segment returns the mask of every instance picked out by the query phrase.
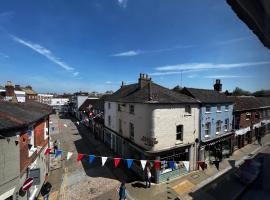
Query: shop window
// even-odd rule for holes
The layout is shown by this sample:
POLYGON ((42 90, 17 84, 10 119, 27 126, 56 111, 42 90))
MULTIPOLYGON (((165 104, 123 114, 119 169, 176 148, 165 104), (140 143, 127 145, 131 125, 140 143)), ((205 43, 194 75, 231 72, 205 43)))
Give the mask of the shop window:
POLYGON ((211 106, 206 106, 206 112, 209 113, 211 112, 211 106))
POLYGON ((108 116, 108 125, 111 126, 111 116, 108 116))
POLYGON ((130 139, 133 140, 134 140, 134 124, 133 123, 129 123, 129 129, 130 139))
POLYGON ((229 119, 225 119, 224 130, 226 133, 228 131, 229 127, 229 119))
POLYGON ((221 112, 221 105, 217 105, 217 112, 221 112))
POLYGON ((184 141, 183 140, 183 125, 180 125, 176 126, 176 140, 184 141))
POLYGON ((225 111, 229 111, 229 105, 225 105, 225 111))
POLYGON ((205 137, 209 137, 211 134, 211 123, 209 122, 205 124, 205 137))
POLYGON ((121 106, 122 105, 118 104, 118 111, 121 112, 121 106))
POLYGON ((250 120, 251 118, 251 114, 252 113, 248 112, 246 114, 246 120, 250 120))
POLYGON ((216 123, 216 134, 219 134, 221 131, 221 122, 219 119, 216 123))
POLYGON ((130 114, 134 114, 134 105, 129 105, 129 110, 130 114))

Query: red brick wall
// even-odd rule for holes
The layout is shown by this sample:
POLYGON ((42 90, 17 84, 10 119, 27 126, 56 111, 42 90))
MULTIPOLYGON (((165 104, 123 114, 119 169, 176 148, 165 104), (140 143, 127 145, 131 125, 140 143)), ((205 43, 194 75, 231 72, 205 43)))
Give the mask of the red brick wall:
POLYGON ((35 137, 34 141, 35 141, 34 145, 37 146, 43 146, 44 140, 44 131, 45 121, 37 123, 34 127, 34 139, 35 137))
POLYGON ((21 130, 20 140, 20 144, 19 142, 20 148, 20 169, 21 173, 29 164, 28 153, 28 135, 27 130, 23 130, 22 132, 21 130))
POLYGON ((255 116, 257 112, 259 115, 259 112, 257 111, 251 111, 250 114, 251 112, 251 116, 249 120, 246 119, 246 112, 242 112, 240 115, 240 127, 243 128, 249 127, 253 124, 260 122, 260 118, 256 118, 255 116))

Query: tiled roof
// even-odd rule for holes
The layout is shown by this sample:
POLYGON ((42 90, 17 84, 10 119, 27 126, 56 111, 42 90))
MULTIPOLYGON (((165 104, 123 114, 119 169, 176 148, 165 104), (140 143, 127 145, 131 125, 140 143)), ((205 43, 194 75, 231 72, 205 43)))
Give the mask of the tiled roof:
POLYGON ((23 91, 28 95, 37 95, 37 93, 33 90, 29 88, 23 87, 21 87, 22 91, 23 91))
POLYGON ((234 102, 234 107, 235 111, 241 111, 257 109, 265 107, 270 107, 270 97, 263 97, 245 96, 233 96, 228 98, 232 99, 234 102))
POLYGON ((2 131, 6 130, 25 126, 39 120, 48 115, 52 113, 52 108, 49 106, 36 102, 15 103, 4 101, 0 101, 0 130, 2 131))
POLYGON ((185 87, 181 92, 185 94, 189 95, 200 101, 202 103, 232 103, 232 100, 230 99, 223 93, 218 92, 214 90, 205 89, 191 88, 187 88, 185 87))
POLYGON ((140 88, 138 84, 132 84, 123 86, 118 90, 107 98, 108 101, 124 102, 131 103, 196 103, 198 102, 194 99, 186 95, 178 93, 167 88, 161 86, 152 82, 151 83, 151 94, 152 100, 149 100, 149 86, 147 83, 144 87, 140 88))
POLYGON ((82 105, 80 106, 79 110, 82 111, 86 111, 89 107, 90 106, 91 107, 96 103, 98 99, 86 99, 82 105))
POLYGON ((109 98, 110 94, 106 94, 108 95, 104 95, 102 96, 94 103, 93 108, 97 110, 104 111, 104 105, 107 98, 109 98))

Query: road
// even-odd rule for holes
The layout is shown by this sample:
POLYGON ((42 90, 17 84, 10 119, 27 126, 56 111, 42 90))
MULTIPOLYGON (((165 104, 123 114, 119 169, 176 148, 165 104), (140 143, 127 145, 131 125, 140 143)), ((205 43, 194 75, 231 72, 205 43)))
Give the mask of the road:
POLYGON ((256 155, 254 159, 258 161, 261 158, 263 158, 262 169, 260 175, 256 180, 254 184, 249 185, 248 187, 244 184, 240 182, 238 178, 234 174, 236 168, 234 168, 228 172, 206 186, 195 192, 192 196, 197 200, 203 199, 214 200, 218 199, 219 200, 242 199, 240 200, 253 199, 260 197, 262 197, 258 199, 268 199, 270 195, 269 191, 270 187, 270 173, 269 169, 270 165, 270 147, 266 146, 256 155))
POLYGON ((107 156, 114 156, 112 152, 102 143, 94 139, 93 134, 90 133, 89 129, 82 124, 78 125, 76 120, 72 118, 59 118, 56 114, 50 117, 53 124, 58 126, 59 130, 51 134, 51 141, 59 140, 60 144, 60 148, 63 152, 61 161, 62 168, 54 170, 50 173, 49 180, 53 186, 52 194, 59 194, 54 199, 50 198, 50 200, 58 199, 65 200, 73 199, 71 200, 102 199, 118 199, 118 194, 117 190, 119 187, 121 181, 130 182, 137 177, 131 172, 123 172, 124 163, 120 163, 119 168, 115 168, 113 164, 113 160, 108 160, 103 168, 101 165, 101 160, 97 158, 92 164, 89 164, 88 157, 84 157, 79 163, 77 160, 77 154, 80 153, 88 155, 91 154, 107 156), (66 160, 67 152, 73 152, 73 155, 70 160, 66 160))

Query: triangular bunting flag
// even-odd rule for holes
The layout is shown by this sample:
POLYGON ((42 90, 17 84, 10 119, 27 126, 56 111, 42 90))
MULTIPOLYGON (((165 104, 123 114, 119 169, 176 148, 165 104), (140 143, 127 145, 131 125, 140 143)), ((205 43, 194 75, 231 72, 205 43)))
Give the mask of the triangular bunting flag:
POLYGON ((61 150, 57 150, 55 154, 55 158, 58 157, 62 154, 62 151, 61 150))
POLYGON ((147 160, 141 160, 141 165, 143 170, 144 170, 147 162, 147 160))
POLYGON ((47 148, 45 151, 44 155, 46 155, 50 153, 51 149, 52 148, 47 148))
POLYGON ((116 168, 119 164, 121 159, 122 158, 114 158, 114 164, 116 168))
POLYGON ((107 159, 107 157, 101 157, 102 161, 102 165, 103 167, 107 159))
POLYGON ((31 149, 33 145, 32 144, 28 144, 28 149, 30 150, 31 149))
POLYGON ((128 168, 130 168, 133 162, 133 159, 129 159, 125 160, 127 161, 128 168))
POLYGON ((17 146, 19 142, 17 141, 15 141, 16 146, 17 146))
POLYGON ((73 154, 72 152, 67 152, 67 160, 69 160, 73 154))
POLYGON ((95 155, 89 155, 89 164, 90 164, 94 161, 95 157, 95 155))
POLYGON ((157 170, 161 169, 160 168, 160 160, 155 160, 154 163, 154 168, 157 170))
POLYGON ((187 171, 189 171, 189 161, 183 161, 183 163, 187 171))
POLYGON ((168 161, 168 164, 171 169, 175 169, 175 162, 173 161, 168 161))
POLYGON ((77 161, 83 160, 81 159, 85 156, 84 155, 79 153, 77 156, 77 161))

